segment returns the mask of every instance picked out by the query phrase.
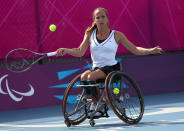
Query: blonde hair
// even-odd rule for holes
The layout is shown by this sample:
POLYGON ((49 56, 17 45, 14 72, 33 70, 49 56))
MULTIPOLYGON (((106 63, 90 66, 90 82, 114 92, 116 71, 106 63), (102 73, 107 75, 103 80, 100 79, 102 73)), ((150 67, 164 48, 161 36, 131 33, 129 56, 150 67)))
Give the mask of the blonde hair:
MULTIPOLYGON (((95 28, 96 30, 97 26, 95 22, 93 21, 93 22, 91 26, 86 29, 85 33, 89 33, 90 32, 91 33, 95 28)), ((106 9, 104 8, 98 7, 100 8, 96 8, 93 12, 93 20, 95 19, 95 13, 97 10, 101 10, 104 11, 108 19, 108 14, 106 9)))

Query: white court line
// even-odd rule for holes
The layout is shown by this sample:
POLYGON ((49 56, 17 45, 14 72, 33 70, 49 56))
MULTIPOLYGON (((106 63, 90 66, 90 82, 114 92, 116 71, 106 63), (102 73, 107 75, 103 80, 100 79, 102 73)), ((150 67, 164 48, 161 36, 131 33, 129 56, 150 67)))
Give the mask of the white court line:
POLYGON ((10 129, 0 130, 1 131, 16 131, 19 130, 17 131, 24 130, 25 130, 25 128, 20 128, 16 129, 10 129))
POLYGON ((145 113, 144 116, 156 115, 167 114, 172 113, 183 112, 184 111, 184 107, 174 107, 170 108, 160 108, 160 111, 155 112, 145 113))

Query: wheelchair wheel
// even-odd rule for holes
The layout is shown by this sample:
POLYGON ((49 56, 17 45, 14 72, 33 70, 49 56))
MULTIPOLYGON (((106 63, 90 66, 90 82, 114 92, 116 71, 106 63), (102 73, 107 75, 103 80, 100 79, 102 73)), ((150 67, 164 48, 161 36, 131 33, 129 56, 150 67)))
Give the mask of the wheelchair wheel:
POLYGON ((84 121, 87 117, 87 109, 90 103, 88 102, 87 101, 87 96, 83 88, 76 86, 79 85, 80 79, 80 75, 79 75, 73 79, 67 88, 64 95, 62 108, 63 112, 63 115, 65 119, 65 123, 68 127, 72 125, 77 125, 84 121))
POLYGON ((112 72, 107 76, 105 84, 106 98, 114 113, 123 121, 129 124, 135 124, 139 122, 142 118, 144 111, 144 101, 140 90, 135 82, 126 74, 122 72, 112 72))

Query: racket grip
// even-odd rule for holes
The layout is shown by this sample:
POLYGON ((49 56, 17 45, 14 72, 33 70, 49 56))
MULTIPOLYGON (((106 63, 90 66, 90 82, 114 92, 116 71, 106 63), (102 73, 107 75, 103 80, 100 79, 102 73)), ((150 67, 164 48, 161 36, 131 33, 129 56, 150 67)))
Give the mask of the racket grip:
POLYGON ((53 56, 56 55, 56 52, 49 52, 51 53, 47 53, 48 58, 49 56, 53 56))

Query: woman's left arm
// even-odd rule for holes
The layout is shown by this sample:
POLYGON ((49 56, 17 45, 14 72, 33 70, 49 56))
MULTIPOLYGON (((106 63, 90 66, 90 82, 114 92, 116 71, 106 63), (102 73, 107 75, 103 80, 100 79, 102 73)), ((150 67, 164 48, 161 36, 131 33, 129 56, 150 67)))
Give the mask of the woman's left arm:
POLYGON ((163 51, 162 48, 161 48, 158 46, 151 48, 147 48, 139 47, 135 46, 132 42, 129 41, 123 33, 117 31, 115 32, 115 36, 116 42, 119 44, 120 43, 126 47, 129 51, 136 55, 144 55, 155 54, 159 53, 160 55, 163 51))

